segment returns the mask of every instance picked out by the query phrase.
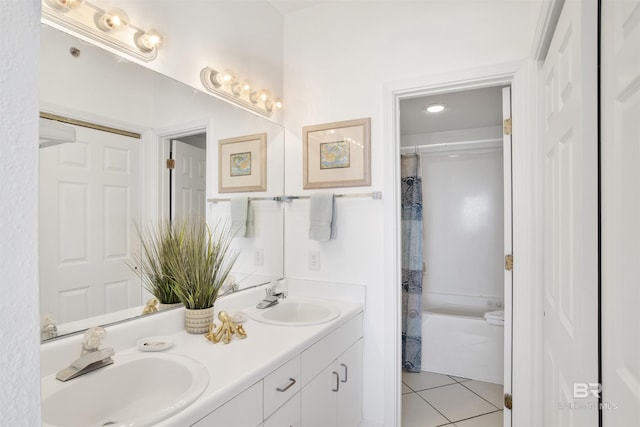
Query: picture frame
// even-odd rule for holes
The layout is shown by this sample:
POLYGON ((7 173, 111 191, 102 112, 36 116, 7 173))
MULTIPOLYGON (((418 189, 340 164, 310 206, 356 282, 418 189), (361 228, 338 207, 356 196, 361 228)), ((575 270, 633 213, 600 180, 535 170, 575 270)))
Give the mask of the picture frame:
POLYGON ((267 191, 267 133, 256 134, 229 138, 219 140, 218 161, 218 191, 221 193, 267 191))
POLYGON ((367 186, 371 184, 370 118, 358 119, 303 127, 303 189, 367 186))

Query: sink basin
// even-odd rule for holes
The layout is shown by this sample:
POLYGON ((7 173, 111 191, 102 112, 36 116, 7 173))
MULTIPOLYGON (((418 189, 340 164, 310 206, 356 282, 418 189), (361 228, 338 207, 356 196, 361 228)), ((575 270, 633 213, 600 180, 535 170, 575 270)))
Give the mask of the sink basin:
POLYGON ((152 425, 182 410, 199 397, 203 393, 209 382, 209 375, 205 367, 198 362, 188 357, 172 354, 164 354, 134 353, 114 356, 114 364, 65 382, 61 382, 55 379, 55 374, 42 379, 42 420, 44 426, 124 426, 135 427, 152 425))
POLYGON ((320 324, 330 321, 336 318, 340 315, 340 310, 328 302, 317 300, 312 300, 293 298, 289 298, 281 301, 276 305, 265 309, 253 309, 249 310, 249 317, 259 322, 277 325, 294 326, 304 326, 320 324))

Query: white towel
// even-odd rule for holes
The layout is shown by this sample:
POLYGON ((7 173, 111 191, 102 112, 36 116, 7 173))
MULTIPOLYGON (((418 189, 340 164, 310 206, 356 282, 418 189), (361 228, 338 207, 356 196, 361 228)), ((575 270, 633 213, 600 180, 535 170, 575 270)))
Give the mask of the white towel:
POLYGON ((247 197, 240 197, 236 198, 231 198, 230 203, 231 229, 235 236, 240 237, 244 237, 246 234, 247 223, 248 207, 249 202, 247 197))
POLYGON ((502 310, 497 310, 499 311, 494 311, 488 312, 484 314, 484 318, 488 320, 488 319, 499 320, 504 321, 504 311, 502 310))
POLYGON ((249 199, 248 206, 245 237, 255 237, 255 208, 253 202, 252 204, 250 200, 249 199))
POLYGON ((487 318, 485 319, 488 324, 490 324, 498 326, 504 326, 504 320, 500 320, 491 318, 487 318))
POLYGON ((325 242, 335 237, 334 199, 334 195, 325 193, 326 194, 315 194, 310 197, 310 220, 309 239, 325 242))

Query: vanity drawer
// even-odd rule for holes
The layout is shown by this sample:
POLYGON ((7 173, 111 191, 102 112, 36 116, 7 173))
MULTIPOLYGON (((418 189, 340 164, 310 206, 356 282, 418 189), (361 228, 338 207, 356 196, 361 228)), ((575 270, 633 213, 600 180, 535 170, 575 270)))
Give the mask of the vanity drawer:
POLYGON ((300 393, 296 393, 294 396, 264 422, 263 427, 300 427, 301 423, 301 402, 300 393))
POLYGON ((263 409, 262 390, 262 381, 260 381, 242 392, 196 423, 191 427, 244 427, 259 426, 263 419, 262 414, 263 409))
POLYGON ((274 411, 288 400, 300 390, 300 356, 298 355, 287 362, 265 377, 263 381, 264 387, 264 418, 268 418, 274 411))

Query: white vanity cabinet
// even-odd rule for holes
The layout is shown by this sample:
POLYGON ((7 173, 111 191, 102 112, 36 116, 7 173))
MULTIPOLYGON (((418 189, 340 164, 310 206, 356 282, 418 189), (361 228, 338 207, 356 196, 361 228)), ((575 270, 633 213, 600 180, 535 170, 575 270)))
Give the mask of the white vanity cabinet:
POLYGON ((267 375, 255 384, 197 422, 191 427, 304 427, 308 426, 329 427, 337 426, 354 427, 360 423, 362 411, 362 312, 337 329, 320 339, 267 375))
POLYGON ((361 420, 362 404, 362 339, 360 339, 336 359, 331 362, 324 370, 304 387, 301 393, 302 417, 302 427, 323 427, 328 426, 351 427, 358 426, 361 420))

